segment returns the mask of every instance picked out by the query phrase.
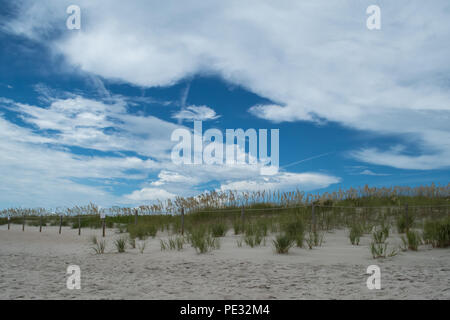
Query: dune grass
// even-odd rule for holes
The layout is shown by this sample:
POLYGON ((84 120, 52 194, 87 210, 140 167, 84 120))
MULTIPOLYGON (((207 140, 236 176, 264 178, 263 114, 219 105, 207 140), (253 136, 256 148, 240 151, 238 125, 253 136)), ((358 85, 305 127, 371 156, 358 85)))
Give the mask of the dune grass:
MULTIPOLYGON (((166 235, 170 237, 165 243, 169 249, 176 250, 183 245, 175 238, 181 234, 182 227, 179 213, 182 206, 185 210, 184 223, 184 231, 187 235, 184 244, 188 241, 197 252, 203 253, 220 248, 220 237, 225 236, 231 226, 234 234, 240 237, 237 241, 238 246, 256 247, 264 244, 267 237, 282 235, 290 238, 295 246, 311 248, 320 246, 327 232, 342 228, 348 228, 350 243, 357 246, 363 234, 368 234, 372 236, 371 250, 376 257, 389 256, 385 248, 392 227, 402 234, 409 230, 422 228, 423 243, 438 248, 450 247, 450 220, 448 210, 450 195, 450 185, 440 186, 433 185, 412 188, 408 187, 373 188, 367 186, 319 194, 307 194, 298 190, 291 192, 266 191, 250 192, 235 192, 230 191, 205 193, 196 197, 180 198, 152 205, 135 208, 114 208, 105 220, 108 228, 114 227, 121 233, 127 232, 130 238, 128 245, 132 248, 136 248, 136 240, 145 241, 146 238, 166 235), (405 214, 405 203, 409 205, 408 215, 405 214), (315 204, 314 219, 311 204, 315 204), (241 211, 241 207, 245 208, 243 217, 241 211), (135 225, 136 211, 138 215, 135 225)), ((11 209, 0 210, 0 224, 8 223, 6 216, 11 216, 10 224, 22 224, 25 219, 27 225, 40 226, 39 216, 43 215, 43 226, 59 226, 59 215, 41 208, 31 209, 11 209)), ((101 228, 100 209, 94 204, 66 209, 63 213, 63 224, 77 229, 80 217, 81 228, 101 228)), ((415 248, 416 233, 403 235, 408 247, 415 248)), ((97 247, 100 242, 96 239, 91 242, 97 247)))
POLYGON ((295 241, 290 235, 284 234, 280 234, 276 236, 275 240, 273 240, 273 244, 275 248, 276 253, 283 254, 287 254, 291 248, 295 245, 295 241))
POLYGON ((140 253, 143 254, 146 247, 146 241, 140 241, 139 243, 138 241, 137 247, 140 253))
POLYGON ((403 249, 404 251, 408 250, 417 251, 420 244, 421 246, 422 242, 421 234, 417 231, 412 230, 408 230, 405 235, 401 237, 403 244, 403 249))
POLYGON ((227 231, 228 231, 228 227, 227 223, 223 222, 215 222, 217 223, 213 223, 210 227, 210 231, 213 237, 223 237, 225 236, 227 231))
POLYGON ((423 231, 423 236, 424 242, 431 245, 436 248, 445 248, 450 246, 450 217, 435 221, 431 220, 427 220, 424 224, 423 231))
POLYGON ((99 240, 96 238, 95 237, 95 242, 94 247, 92 247, 96 254, 104 254, 106 247, 106 241, 104 240, 99 240))
POLYGON ((363 234, 363 227, 360 225, 356 223, 351 225, 349 233, 349 238, 352 245, 359 245, 360 241, 360 238, 363 234))
POLYGON ((114 244, 118 253, 124 253, 126 251, 126 247, 127 239, 126 237, 120 237, 114 241, 114 244))
POLYGON ((209 252, 216 249, 220 249, 220 243, 219 238, 214 237, 208 232, 206 228, 198 228, 198 229, 190 231, 188 238, 188 240, 191 245, 197 252, 201 254, 209 252))

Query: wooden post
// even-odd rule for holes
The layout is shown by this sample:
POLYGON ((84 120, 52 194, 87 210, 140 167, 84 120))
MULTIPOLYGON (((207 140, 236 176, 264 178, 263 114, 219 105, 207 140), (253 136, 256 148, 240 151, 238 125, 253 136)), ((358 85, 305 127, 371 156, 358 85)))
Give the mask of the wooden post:
POLYGON ((8 230, 10 230, 10 217, 8 214, 8 220, 7 218, 8 222, 8 230))
POLYGON ((82 216, 78 215, 78 234, 80 237, 81 233, 81 217, 82 216))
POLYGON ((312 229, 315 234, 316 231, 316 223, 315 208, 314 204, 312 204, 312 229))
POLYGON ((181 234, 184 235, 184 208, 181 208, 181 234))
POLYGON ((23 220, 22 231, 24 231, 25 227, 25 214, 23 214, 23 220))
POLYGON ((409 230, 409 226, 408 215, 408 203, 406 203, 405 206, 405 220, 406 234, 409 230))
POLYGON ((64 216, 60 215, 60 221, 59 230, 59 234, 61 234, 62 225, 63 217, 64 216))
POLYGON ((40 225, 39 232, 42 232, 42 215, 40 215, 40 225))
POLYGON ((103 217, 102 221, 103 219, 103 227, 102 236, 105 237, 105 231, 106 225, 105 221, 106 217, 103 217))
POLYGON ((136 209, 134 209, 135 217, 135 225, 137 225, 138 217, 138 210, 136 209))
POLYGON ((244 215, 245 211, 244 206, 242 206, 241 211, 241 222, 244 223, 244 215))

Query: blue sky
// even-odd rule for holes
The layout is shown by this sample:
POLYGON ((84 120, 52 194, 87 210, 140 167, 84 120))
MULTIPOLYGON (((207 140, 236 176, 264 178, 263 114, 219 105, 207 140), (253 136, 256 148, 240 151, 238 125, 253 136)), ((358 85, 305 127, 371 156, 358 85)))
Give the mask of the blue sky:
POLYGON ((450 71, 450 39, 449 4, 445 1, 377 1, 382 13, 382 30, 370 31, 365 26, 369 1, 317 1, 313 3, 250 1, 230 1, 222 2, 193 1, 188 3, 141 1, 130 3, 99 1, 20 1, 0 4, 0 177, 0 207, 50 207, 94 202, 103 206, 144 204, 177 196, 190 196, 209 190, 297 189, 318 192, 365 185, 378 186, 436 184, 448 184, 450 175, 450 71), (175 143, 170 140, 171 131, 181 127, 193 130, 193 118, 203 120, 204 129, 276 129, 280 129, 280 172, 274 176, 262 176, 250 166, 233 167, 224 165, 176 166, 169 157, 175 143), (81 30, 68 30, 66 7, 75 3, 81 7, 81 30))

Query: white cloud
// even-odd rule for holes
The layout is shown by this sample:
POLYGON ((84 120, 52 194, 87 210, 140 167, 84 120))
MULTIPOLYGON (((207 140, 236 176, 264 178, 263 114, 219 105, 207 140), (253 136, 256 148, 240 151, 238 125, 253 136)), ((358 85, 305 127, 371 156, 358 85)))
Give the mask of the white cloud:
MULTIPOLYGON (((365 27, 366 9, 371 1, 323 1, 306 2, 240 1, 234 0, 218 2, 192 1, 188 3, 137 1, 130 3, 86 0, 79 3, 85 18, 81 32, 63 32, 61 37, 50 43, 51 48, 65 56, 69 62, 85 70, 110 79, 119 79, 143 86, 166 86, 197 73, 215 73, 235 84, 241 85, 258 94, 272 100, 276 104, 255 106, 249 110, 256 116, 273 121, 334 121, 352 128, 386 134, 406 136, 420 143, 421 156, 396 156, 383 153, 378 161, 361 150, 359 160, 368 162, 413 169, 448 167, 450 163, 438 159, 448 158, 449 146, 441 141, 448 138, 448 124, 450 109, 450 93, 448 86, 450 43, 450 23, 447 16, 449 5, 445 0, 429 3, 421 1, 383 1, 381 5, 383 21, 381 31, 370 31, 365 27)), ((39 5, 25 1, 18 18, 6 24, 6 30, 42 40, 56 25, 64 26, 62 12, 66 3, 59 1, 41 1, 39 5)))
MULTIPOLYGON (((48 41, 50 33, 57 25, 64 29, 64 8, 71 3, 62 1, 23 2, 18 18, 4 23, 10 32, 47 42, 55 53, 64 55, 69 63, 101 77, 129 82, 141 86, 166 86, 196 74, 217 74, 232 83, 272 100, 271 104, 254 106, 249 110, 253 115, 272 121, 332 121, 348 127, 380 134, 397 135, 405 141, 402 147, 382 150, 369 146, 350 153, 357 159, 368 163, 407 169, 425 169, 448 168, 450 164, 450 97, 449 84, 450 26, 448 1, 382 1, 382 30, 369 32, 365 26, 367 1, 290 1, 286 2, 233 0, 216 2, 194 1, 183 3, 171 1, 134 1, 130 3, 80 0, 84 19, 80 32, 63 31, 60 37, 48 41)), ((124 111, 126 100, 109 96, 110 101, 91 101, 75 95, 51 100, 48 108, 36 109, 32 106, 17 104, 24 116, 24 120, 40 129, 54 129, 59 131, 56 135, 19 137, 13 133, 21 130, 13 126, 4 135, 7 141, 13 134, 16 144, 31 143, 37 148, 37 156, 48 151, 44 144, 74 145, 106 151, 130 150, 155 159, 155 163, 137 161, 127 167, 162 170, 158 178, 137 190, 135 196, 162 188, 168 193, 196 192, 196 186, 216 179, 222 188, 269 188, 301 186, 314 188, 328 185, 339 179, 328 176, 284 173, 266 180, 259 176, 257 168, 217 166, 177 167, 170 163, 168 153, 172 145, 169 136, 176 125, 158 118, 132 115, 124 111), (111 124, 119 131, 105 132, 111 124)), ((175 119, 216 118, 215 111, 206 106, 191 106, 176 114, 175 119)), ((92 159, 84 175, 110 176, 119 164, 109 159, 105 170, 92 159)), ((97 90, 107 97, 100 82, 92 80, 97 90)), ((75 172, 82 176, 85 167, 74 165, 75 172)), ((3 159, 12 157, 9 153, 2 152, 3 159)), ((13 170, 12 161, 5 170, 13 170)), ((117 176, 125 170, 119 166, 117 176)))
POLYGON ((380 173, 376 173, 368 169, 366 169, 362 171, 358 174, 364 175, 377 176, 388 176, 389 174, 380 173))
POLYGON ((170 193, 163 189, 155 188, 142 188, 144 189, 134 191, 130 194, 125 196, 125 198, 130 200, 142 202, 154 201, 159 200, 163 201, 170 198, 174 198, 175 194, 170 193))
POLYGON ((91 201, 106 206, 114 204, 136 204, 180 196, 191 196, 202 192, 210 182, 221 184, 221 188, 231 187, 235 189, 249 187, 255 184, 263 188, 300 188, 309 189, 325 187, 340 180, 334 177, 315 173, 295 174, 281 172, 278 176, 263 179, 260 174, 260 164, 175 165, 170 159, 170 129, 179 126, 151 117, 126 114, 127 105, 122 99, 112 99, 108 102, 88 99, 75 95, 64 98, 57 98, 47 95, 44 100, 49 106, 39 107, 20 103, 0 97, 0 106, 22 115, 22 119, 33 127, 28 128, 17 125, 0 116, 0 174, 4 182, 0 188, 0 203, 5 206, 17 203, 26 206, 47 206, 86 204, 91 201), (121 196, 113 195, 111 187, 118 179, 141 181, 149 181, 139 185, 138 189, 121 196), (74 146, 104 151, 115 151, 115 156, 86 156, 73 154, 66 146, 74 146), (143 157, 151 155, 154 160, 122 155, 123 151, 133 151, 143 157), (85 179, 97 179, 99 183, 95 186, 87 185, 85 179), (148 179, 149 174, 159 173, 156 179, 148 179), (110 133, 104 131, 110 127, 114 127, 114 131, 110 133), (160 142, 165 148, 153 146, 160 142), (152 146, 148 150, 142 146, 152 146))
POLYGON ((191 176, 184 175, 178 172, 165 170, 162 170, 158 175, 158 180, 155 181, 151 183, 151 185, 156 186, 161 186, 167 184, 173 183, 180 184, 180 183, 187 184, 191 186, 198 184, 198 183, 202 181, 195 177, 191 176))
POLYGON ((4 101, 4 107, 21 114, 24 121, 35 126, 38 130, 52 130, 53 134, 47 133, 48 141, 57 144, 87 148, 103 151, 133 151, 143 156, 152 157, 159 160, 169 158, 168 153, 174 144, 170 139, 171 132, 180 126, 160 119, 153 116, 140 116, 127 113, 127 103, 123 98, 119 97, 105 101, 100 101, 89 99, 76 95, 64 98, 57 98, 45 97, 50 105, 45 108, 9 101, 4 101), (107 132, 110 128, 114 130, 107 132))
POLYGON ((270 177, 264 177, 262 176, 258 178, 250 180, 240 180, 222 184, 220 190, 254 191, 273 190, 295 190, 297 189, 306 191, 328 187, 329 185, 340 182, 340 178, 324 174, 316 173, 293 173, 283 172, 276 176, 270 177))
POLYGON ((449 161, 450 153, 446 150, 432 154, 412 156, 411 155, 403 154, 398 151, 392 150, 383 151, 373 148, 368 148, 353 152, 353 156, 357 159, 368 163, 389 166, 402 169, 418 169, 425 170, 448 167, 450 164, 450 159, 449 161))
POLYGON ((126 171, 133 169, 138 169, 142 172, 150 171, 154 163, 150 160, 145 161, 134 157, 121 157, 123 158, 78 156, 72 154, 63 149, 51 148, 48 144, 51 140, 34 134, 28 129, 17 126, 0 117, 0 174, 2 181, 0 188, 0 203, 4 206, 19 204, 23 206, 51 206, 64 205, 87 204, 91 201, 99 203, 109 204, 117 202, 117 198, 111 195, 110 190, 104 187, 77 183, 74 179, 92 178, 97 179, 143 179, 147 175, 130 174, 126 171))
POLYGON ((198 106, 192 105, 194 106, 189 106, 184 109, 181 110, 173 115, 172 118, 180 120, 197 120, 204 121, 211 120, 219 118, 219 117, 214 110, 206 106, 198 106))

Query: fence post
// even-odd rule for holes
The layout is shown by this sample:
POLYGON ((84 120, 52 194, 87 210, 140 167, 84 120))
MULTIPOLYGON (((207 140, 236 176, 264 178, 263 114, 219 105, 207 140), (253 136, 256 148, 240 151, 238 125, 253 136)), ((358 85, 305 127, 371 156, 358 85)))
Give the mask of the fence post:
POLYGON ((409 226, 408 211, 408 203, 406 203, 405 206, 405 220, 406 234, 409 230, 409 226))
POLYGON ((315 208, 314 204, 312 204, 312 225, 313 233, 317 232, 316 231, 316 223, 315 208))
POLYGON ((42 230, 42 213, 40 216, 40 225, 39 232, 43 231, 42 230))
POLYGON ((244 206, 242 206, 241 211, 241 223, 244 223, 244 213, 245 211, 244 206))
POLYGON ((8 220, 7 218, 8 222, 8 230, 10 230, 10 217, 8 214, 8 220))
POLYGON ((61 234, 62 224, 63 217, 64 216, 60 215, 60 221, 59 230, 59 234, 61 234))
POLYGON ((134 209, 135 217, 135 225, 137 225, 138 215, 138 210, 136 209, 134 209))
POLYGON ((182 206, 181 211, 181 234, 184 235, 184 209, 182 206))
POLYGON ((106 220, 106 217, 103 217, 102 221, 103 219, 103 224, 102 228, 103 228, 102 232, 102 236, 105 237, 106 220))
POLYGON ((79 214, 78 216, 78 234, 80 237, 81 233, 81 218, 79 214))
POLYGON ((22 231, 24 231, 25 227, 25 214, 23 214, 23 220, 22 231))

